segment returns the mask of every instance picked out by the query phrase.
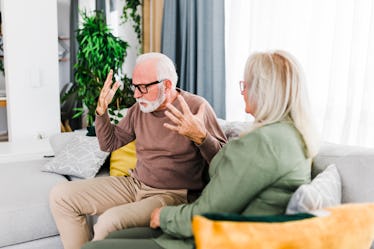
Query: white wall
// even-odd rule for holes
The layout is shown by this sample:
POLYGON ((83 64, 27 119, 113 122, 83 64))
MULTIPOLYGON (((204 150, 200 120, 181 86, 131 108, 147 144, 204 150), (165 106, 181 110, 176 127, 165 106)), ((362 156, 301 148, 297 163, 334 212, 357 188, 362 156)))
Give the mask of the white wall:
POLYGON ((5 58, 5 69, 7 100, 8 132, 10 141, 37 139, 39 135, 47 136, 59 132, 60 128, 59 87, 58 62, 57 23, 57 4, 56 0, 2 0, 2 11, 5 58))

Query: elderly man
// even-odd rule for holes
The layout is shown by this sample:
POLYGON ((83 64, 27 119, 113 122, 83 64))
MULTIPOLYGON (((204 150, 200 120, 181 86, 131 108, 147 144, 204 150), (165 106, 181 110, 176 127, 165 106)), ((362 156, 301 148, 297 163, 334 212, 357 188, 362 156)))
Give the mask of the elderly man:
POLYGON ((119 86, 119 82, 112 83, 113 71, 109 73, 105 82, 98 101, 96 112, 96 131, 102 151, 112 151, 136 139, 137 165, 129 177, 101 177, 89 180, 69 182, 58 185, 51 191, 50 200, 50 205, 65 249, 78 249, 89 240, 89 232, 85 215, 100 215, 97 223, 94 227, 94 240, 104 239, 110 232, 130 227, 149 226, 151 212, 156 208, 168 205, 176 205, 188 202, 195 199, 204 186, 203 175, 204 169, 215 155, 226 142, 225 136, 217 122, 215 114, 208 102, 200 97, 176 88, 177 76, 173 62, 165 55, 158 53, 149 53, 138 56, 133 73, 133 90, 137 103, 129 109, 127 115, 116 125, 111 125, 107 112, 107 108, 119 86))

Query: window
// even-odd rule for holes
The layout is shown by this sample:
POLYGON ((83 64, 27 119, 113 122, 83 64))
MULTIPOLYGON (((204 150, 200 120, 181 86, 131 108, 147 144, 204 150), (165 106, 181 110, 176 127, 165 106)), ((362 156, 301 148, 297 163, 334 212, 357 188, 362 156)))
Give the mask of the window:
POLYGON ((227 85, 226 90, 227 118, 233 120, 245 120, 243 100, 238 97, 240 93, 237 82, 243 78, 243 72, 246 58, 252 52, 273 49, 281 49, 289 51, 299 60, 306 74, 310 99, 316 123, 324 141, 346 144, 369 146, 374 146, 374 74, 374 2, 370 0, 331 0, 327 1, 319 0, 250 0, 240 0, 232 1, 226 0, 226 69, 227 85))

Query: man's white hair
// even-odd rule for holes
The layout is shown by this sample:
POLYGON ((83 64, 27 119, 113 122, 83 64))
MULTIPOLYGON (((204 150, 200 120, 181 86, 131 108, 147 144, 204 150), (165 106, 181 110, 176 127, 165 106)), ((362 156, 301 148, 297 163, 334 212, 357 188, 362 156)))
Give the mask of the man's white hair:
POLYGON ((178 76, 176 72, 175 66, 172 60, 164 54, 155 52, 150 52, 152 53, 146 53, 141 55, 137 57, 136 61, 136 65, 137 65, 146 61, 151 60, 156 60, 157 62, 157 80, 168 79, 172 82, 172 87, 175 88, 178 80, 178 76))

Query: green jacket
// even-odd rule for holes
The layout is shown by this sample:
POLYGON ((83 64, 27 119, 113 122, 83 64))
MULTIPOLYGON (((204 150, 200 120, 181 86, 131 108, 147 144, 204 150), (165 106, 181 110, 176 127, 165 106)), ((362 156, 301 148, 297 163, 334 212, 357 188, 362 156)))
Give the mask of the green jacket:
POLYGON ((256 129, 236 140, 231 141, 220 150, 211 162, 209 171, 210 181, 203 191, 201 195, 194 203, 175 206, 164 207, 161 212, 160 219, 161 227, 165 234, 155 240, 163 248, 193 248, 191 221, 194 215, 211 212, 225 212, 249 215, 271 215, 284 213, 289 200, 294 191, 302 184, 310 182, 311 162, 306 156, 304 142, 296 128, 290 122, 279 122, 256 129))

